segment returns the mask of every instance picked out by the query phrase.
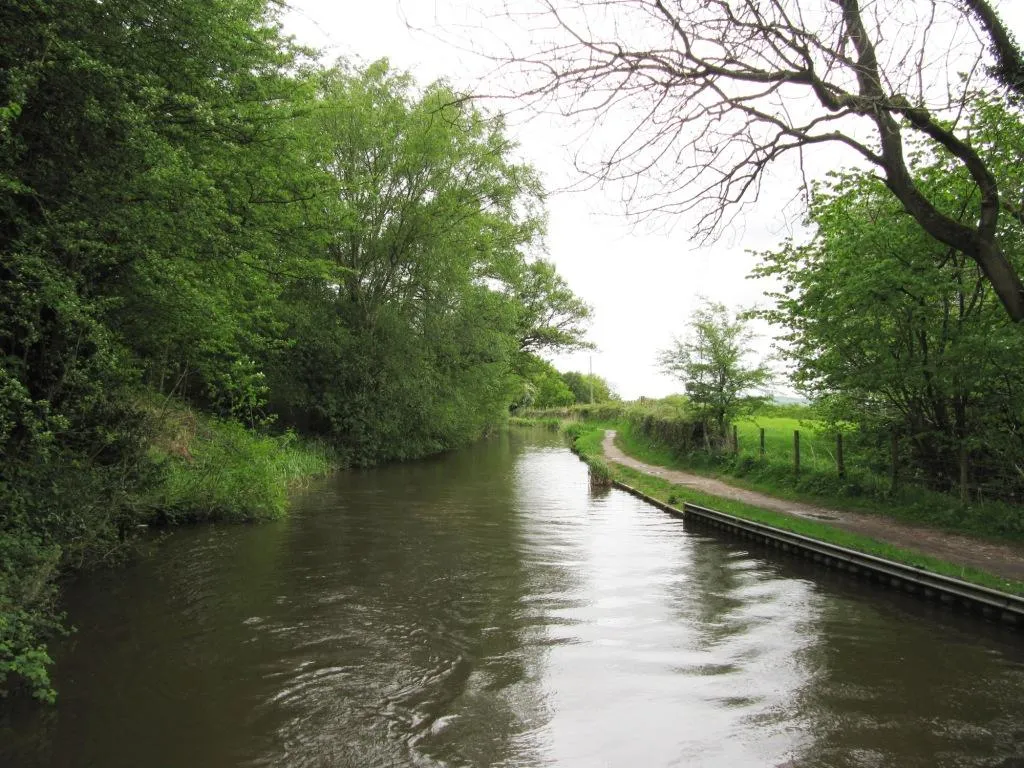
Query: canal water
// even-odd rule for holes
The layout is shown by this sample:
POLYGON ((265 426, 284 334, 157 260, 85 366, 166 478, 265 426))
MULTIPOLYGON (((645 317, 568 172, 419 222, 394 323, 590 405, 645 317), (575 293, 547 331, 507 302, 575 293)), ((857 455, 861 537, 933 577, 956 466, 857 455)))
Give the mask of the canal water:
POLYGON ((289 519, 253 527, 206 527, 174 532, 127 569, 93 575, 70 587, 69 617, 79 630, 58 648, 58 706, 15 710, 0 725, 0 766, 57 766, 222 768, 226 766, 724 766, 1015 766, 1024 764, 1024 657, 1020 633, 976 621, 697 530, 617 490, 590 490, 585 468, 553 434, 513 431, 461 452, 417 463, 339 474, 299 493, 289 519))

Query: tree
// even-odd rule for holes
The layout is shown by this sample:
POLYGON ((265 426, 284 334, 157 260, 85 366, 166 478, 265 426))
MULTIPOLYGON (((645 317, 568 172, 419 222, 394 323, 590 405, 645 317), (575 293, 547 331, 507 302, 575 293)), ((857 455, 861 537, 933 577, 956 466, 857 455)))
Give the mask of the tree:
POLYGON ((506 418, 526 349, 555 349, 578 344, 586 308, 548 262, 530 259, 543 233, 543 195, 534 170, 513 160, 514 150, 500 117, 485 115, 440 81, 418 89, 412 77, 379 60, 362 70, 346 65, 322 73, 307 121, 307 156, 325 175, 324 186, 307 215, 309 227, 321 230, 332 269, 317 277, 292 281, 286 301, 289 347, 281 352, 271 370, 273 405, 291 422, 328 436, 360 464, 417 456, 466 443, 506 418))
POLYGON ((621 140, 597 143, 612 148, 586 169, 598 181, 629 180, 628 200, 639 213, 696 211, 698 236, 712 237, 741 205, 757 197, 767 169, 782 156, 831 143, 850 149, 877 172, 888 190, 928 236, 976 261, 1012 321, 1024 321, 1024 285, 1005 253, 999 226, 1006 215, 1021 216, 1018 190, 1002 190, 961 120, 966 102, 977 92, 1004 101, 1024 95, 1023 53, 988 0, 706 0, 576 0, 572 3, 538 0, 533 13, 517 5, 514 19, 535 23, 529 31, 537 49, 510 55, 505 63, 522 68, 529 79, 522 91, 540 100, 552 98, 564 113, 575 116, 616 114, 621 126, 621 140), (968 217, 950 218, 907 169, 906 142, 911 135, 926 138, 932 152, 948 157, 979 188, 968 217))
MULTIPOLYGON (((826 406, 833 419, 856 425, 868 444, 887 445, 892 429, 902 434, 910 464, 921 481, 944 490, 958 486, 965 500, 970 482, 989 481, 1006 494, 1021 484, 1015 468, 1024 450, 1020 426, 1024 417, 1024 340, 1014 327, 1006 324, 999 304, 978 266, 958 252, 925 236, 876 178, 862 172, 841 173, 815 191, 808 216, 816 232, 807 244, 790 244, 764 255, 758 274, 780 278, 784 289, 773 294, 775 307, 757 314, 785 329, 783 353, 795 364, 795 383, 826 406)), ((948 160, 936 159, 915 169, 915 181, 953 217, 966 210, 977 191, 970 179, 948 167, 948 160)), ((972 121, 979 143, 995 142, 1012 157, 1022 148, 1022 124, 991 104, 982 104, 972 121)), ((1024 233, 1007 223, 1001 236, 1019 266, 1024 233)), ((1015 174, 1020 171, 1012 161, 1004 169, 1015 174)), ((991 158, 992 167, 1003 167, 998 158, 991 158)))
POLYGON ((522 408, 552 408, 569 406, 576 402, 575 394, 567 385, 562 376, 552 364, 540 357, 528 352, 518 352, 515 367, 517 375, 517 386, 513 389, 510 403, 512 412, 522 408))
POLYGON ((522 264, 509 282, 508 290, 518 308, 518 336, 520 351, 534 353, 545 351, 583 349, 593 347, 585 339, 586 326, 590 319, 593 310, 584 301, 574 294, 551 262, 540 259, 522 264))
POLYGON ((600 403, 618 399, 618 396, 604 378, 595 374, 585 374, 577 372, 567 372, 561 374, 566 384, 573 393, 577 403, 600 403))
POLYGON ((751 393, 770 383, 773 377, 771 370, 763 363, 752 367, 744 362, 751 352, 750 343, 753 337, 744 320, 731 314, 724 305, 706 301, 694 314, 687 339, 674 339, 670 347, 660 352, 658 361, 662 371, 683 381, 690 400, 706 427, 714 427, 719 438, 724 438, 727 427, 743 410, 764 399, 751 393))

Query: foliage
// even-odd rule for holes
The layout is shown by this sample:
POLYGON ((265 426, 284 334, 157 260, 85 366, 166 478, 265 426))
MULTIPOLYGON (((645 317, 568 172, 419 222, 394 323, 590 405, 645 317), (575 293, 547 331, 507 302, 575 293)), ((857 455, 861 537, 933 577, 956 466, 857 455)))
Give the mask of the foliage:
POLYGON ((510 399, 511 410, 518 415, 525 415, 538 411, 565 408, 575 402, 575 397, 564 381, 561 374, 547 361, 529 352, 519 352, 514 359, 515 384, 510 399))
POLYGON ((562 423, 560 419, 556 418, 529 418, 525 417, 511 416, 508 421, 509 426, 530 427, 541 427, 550 431, 559 431, 562 427, 562 423))
MULTIPOLYGON (((970 485, 984 484, 987 492, 1014 497, 1023 486, 1015 468, 1024 452, 1024 375, 1018 363, 1024 353, 1024 338, 1006 319, 999 302, 979 267, 958 251, 937 245, 901 212, 880 181, 867 173, 855 172, 835 175, 829 184, 817 188, 808 214, 816 234, 807 244, 788 243, 778 251, 764 254, 759 274, 779 277, 784 289, 774 294, 775 306, 758 314, 786 329, 784 353, 795 365, 795 382, 820 400, 818 410, 830 423, 847 422, 857 426, 853 437, 865 451, 874 445, 880 465, 886 461, 891 431, 900 434, 904 461, 913 469, 910 478, 944 490, 958 487, 965 501, 970 485)), ((1002 158, 1024 149, 1024 129, 1018 115, 983 102, 972 119, 978 145, 991 148, 990 166, 1004 170, 1006 187, 1020 183, 1017 164, 1002 158)), ((953 217, 967 217, 977 190, 969 177, 955 172, 945 157, 919 154, 916 181, 953 217)), ((1020 225, 1005 223, 1001 235, 1008 253, 1021 253, 1020 225)))
POLYGON ((143 501, 147 521, 159 524, 202 521, 245 521, 278 518, 285 512, 288 490, 298 482, 327 472, 333 464, 332 458, 323 446, 301 441, 291 432, 275 437, 256 434, 238 423, 205 416, 179 405, 161 415, 162 440, 155 442, 152 450, 156 464, 162 471, 161 480, 143 501))
POLYGON ((20 0, 0 7, 0 300, 0 694, 20 679, 39 697, 51 698, 44 641, 59 626, 55 581, 66 570, 116 562, 123 557, 140 522, 270 517, 281 513, 288 483, 325 467, 326 454, 300 445, 286 428, 326 438, 341 457, 360 464, 422 455, 473 440, 502 422, 518 385, 521 350, 580 346, 588 310, 540 254, 544 226, 543 193, 534 170, 518 162, 500 117, 486 115, 442 82, 422 88, 381 61, 361 70, 345 64, 326 70, 282 33, 276 16, 282 5, 268 0, 178 0, 167 7, 145 0, 20 0), (170 444, 151 403, 154 392, 194 410, 192 437, 170 444))
POLYGON ((575 402, 575 397, 558 372, 553 370, 541 372, 534 380, 536 391, 534 397, 533 405, 538 408, 551 408, 568 405, 575 402))
MULTIPOLYGON (((274 358, 270 368, 271 403, 290 424, 321 434, 341 446, 357 464, 419 456, 463 444, 503 421, 522 365, 525 333, 536 347, 574 343, 575 326, 563 324, 559 310, 546 306, 544 290, 555 293, 561 303, 576 302, 549 264, 527 258, 543 231, 540 189, 533 171, 510 160, 513 149, 500 119, 485 116, 440 82, 418 93, 411 78, 380 61, 361 72, 344 67, 322 73, 308 127, 316 164, 330 177, 319 200, 335 277, 298 281, 288 287, 287 348, 274 358)), ((519 396, 556 401, 563 395, 542 375, 519 396)))
POLYGON ((680 379, 685 385, 690 404, 696 416, 705 425, 705 435, 709 437, 712 426, 720 440, 724 439, 727 425, 738 416, 764 401, 764 396, 754 395, 753 391, 764 387, 772 380, 772 373, 764 363, 752 366, 745 361, 752 351, 749 345, 753 337, 742 319, 732 316, 724 305, 706 301, 695 313, 686 339, 674 338, 673 345, 659 354, 659 363, 662 371, 680 379))
POLYGON ((577 404, 569 408, 570 417, 585 421, 606 422, 612 422, 618 420, 623 414, 625 410, 624 404, 618 400, 610 400, 602 403, 588 404, 577 404))
POLYGON ((517 414, 528 418, 540 419, 555 418, 562 420, 608 423, 614 422, 621 418, 626 411, 626 406, 620 401, 610 401, 591 405, 587 403, 551 408, 523 408, 516 411, 517 414))
POLYGON ((674 454, 684 454, 707 448, 707 425, 697 415, 688 398, 673 396, 657 401, 646 401, 631 405, 625 412, 624 422, 637 433, 643 435, 652 441, 668 447, 674 454))
POLYGON ((610 487, 613 483, 613 478, 612 471, 608 464, 602 460, 594 458, 589 458, 587 462, 588 466, 588 475, 590 485, 594 487, 610 487))
POLYGON ((612 400, 620 399, 605 379, 595 374, 584 374, 576 372, 566 372, 561 375, 566 384, 575 396, 575 402, 581 404, 592 403, 602 403, 612 400))
POLYGON ((553 264, 544 260, 537 260, 521 266, 511 283, 510 290, 516 302, 520 351, 536 354, 548 350, 567 350, 591 348, 592 344, 585 341, 586 325, 592 314, 592 309, 572 292, 562 277, 558 275, 553 264))

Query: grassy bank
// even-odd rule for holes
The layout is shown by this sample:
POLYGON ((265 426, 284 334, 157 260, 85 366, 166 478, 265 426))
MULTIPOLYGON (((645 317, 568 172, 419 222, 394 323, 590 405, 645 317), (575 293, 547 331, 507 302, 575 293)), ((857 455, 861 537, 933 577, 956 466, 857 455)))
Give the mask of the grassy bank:
POLYGON ((160 427, 149 453, 159 472, 160 480, 142 499, 145 521, 160 524, 201 521, 248 521, 277 518, 285 513, 289 489, 313 477, 326 474, 335 464, 331 452, 321 444, 300 439, 292 432, 274 436, 258 434, 235 422, 226 422, 180 406, 159 414, 160 427))
MULTIPOLYGON (((640 433, 632 423, 623 421, 616 424, 616 443, 625 453, 649 464, 727 479, 731 484, 785 499, 807 502, 852 511, 882 515, 905 522, 999 541, 1024 542, 1024 511, 1010 504, 994 502, 964 504, 954 496, 907 485, 892 493, 885 479, 861 470, 848 470, 846 479, 839 479, 834 469, 820 470, 806 469, 797 477, 791 465, 758 459, 748 453, 711 455, 703 452, 680 454, 667 446, 640 433)), ((800 429, 809 431, 807 423, 800 429)))
MULTIPOLYGON (((976 569, 962 567, 945 561, 832 527, 825 523, 784 515, 740 502, 713 496, 619 465, 604 463, 601 445, 605 426, 595 425, 575 425, 566 431, 575 449, 587 463, 599 462, 608 468, 611 477, 659 500, 680 508, 687 502, 707 507, 739 517, 866 553, 1015 594, 1024 594, 1024 583, 1004 579, 976 569)), ((648 449, 645 455, 630 453, 646 463, 659 463, 650 459, 659 457, 656 450, 648 449)))
POLYGON ((278 517, 286 511, 289 490, 310 478, 330 471, 335 462, 332 453, 321 445, 298 439, 293 433, 274 436, 252 432, 240 424, 216 419, 176 402, 141 394, 135 404, 139 439, 148 449, 133 464, 83 464, 54 458, 51 465, 39 466, 40 487, 52 486, 43 514, 26 500, 20 508, 7 509, 0 519, 0 699, 19 687, 41 701, 54 701, 55 693, 50 683, 48 640, 64 631, 59 605, 59 579, 64 573, 117 563, 129 555, 140 525, 166 525, 200 521, 251 521, 278 517), (43 525, 50 518, 60 524, 43 525))

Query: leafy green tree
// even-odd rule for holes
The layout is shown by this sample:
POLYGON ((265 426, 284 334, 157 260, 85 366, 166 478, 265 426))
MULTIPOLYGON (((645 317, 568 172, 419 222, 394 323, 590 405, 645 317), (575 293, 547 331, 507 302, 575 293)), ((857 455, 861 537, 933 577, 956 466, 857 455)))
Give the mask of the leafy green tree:
POLYGON ((520 351, 536 353, 544 351, 583 349, 593 347, 585 339, 586 327, 592 315, 592 309, 581 299, 574 294, 552 264, 544 259, 522 264, 512 281, 509 290, 517 306, 520 351))
MULTIPOLYGON (((903 435, 906 456, 920 480, 942 488, 958 487, 965 499, 970 483, 985 483, 1004 495, 1020 487, 1019 458, 1023 449, 1019 426, 1024 413, 1024 385, 1017 363, 1024 349, 1000 313, 999 302, 979 268, 956 250, 940 247, 916 230, 873 177, 857 172, 836 175, 829 184, 816 189, 808 215, 816 233, 809 242, 765 254, 761 274, 781 277, 785 290, 775 295, 775 308, 760 314, 788 330, 786 353, 795 365, 796 383, 825 401, 836 419, 856 423, 867 440, 881 443, 893 428, 903 435)), ((977 98, 965 117, 974 141, 1008 201, 1024 180, 1018 159, 1024 148, 1024 124, 1020 112, 996 100, 977 98)), ((947 157, 918 149, 912 157, 915 180, 950 218, 968 218, 979 193, 972 179, 947 157)), ((1008 257, 1019 267, 1024 246, 1021 215, 1010 203, 1000 235, 1008 257)))
POLYGON ((542 372, 534 381, 536 392, 533 405, 538 408, 560 407, 570 405, 575 402, 575 397, 557 371, 552 368, 542 372))
POLYGON ((472 440, 505 417, 514 354, 520 345, 523 312, 514 289, 527 269, 525 255, 541 235, 540 190, 534 171, 511 160, 512 145, 500 119, 485 116, 439 82, 418 91, 410 75, 395 72, 382 60, 361 71, 343 67, 323 73, 307 126, 310 158, 328 175, 312 221, 327 234, 325 249, 335 275, 296 282, 289 292, 289 348, 282 352, 271 376, 274 405, 285 415, 325 434, 350 451, 355 462, 367 462, 421 455, 472 440))
MULTIPOLYGON (((869 443, 885 444, 892 429, 903 435, 910 459, 921 480, 941 488, 959 487, 965 497, 972 473, 980 481, 986 474, 1004 487, 1018 485, 1013 468, 1024 449, 1019 428, 1024 412, 1024 376, 1018 363, 1024 353, 1024 343, 1006 319, 998 300, 978 266, 953 249, 938 246, 904 216, 878 180, 866 173, 838 174, 829 186, 816 189, 809 215, 817 234, 805 245, 792 244, 765 255, 759 274, 780 277, 785 288, 774 295, 775 307, 759 314, 786 329, 784 353, 795 364, 794 379, 798 386, 824 402, 834 419, 855 423, 869 443)), ((919 169, 918 182, 954 214, 974 192, 968 180, 952 186, 939 159, 919 169)), ((1020 232, 1008 226, 1002 235, 1010 253, 1020 253, 1020 232)))
POLYGON ((577 372, 567 372, 561 374, 564 381, 573 393, 577 403, 590 403, 592 399, 595 404, 619 399, 606 380, 597 374, 585 374, 577 372))
POLYGON ((765 398, 754 393, 769 384, 774 376, 766 363, 752 365, 746 362, 752 351, 750 346, 753 336, 744 320, 734 315, 723 304, 706 301, 695 312, 686 338, 674 338, 672 346, 660 352, 658 361, 662 371, 678 378, 684 383, 689 400, 699 418, 721 438, 725 437, 727 425, 743 412, 765 398))
POLYGON ((516 366, 518 387, 510 398, 513 410, 520 408, 550 408, 565 407, 576 402, 575 395, 567 385, 562 376, 552 364, 540 357, 529 353, 519 352, 516 366))

